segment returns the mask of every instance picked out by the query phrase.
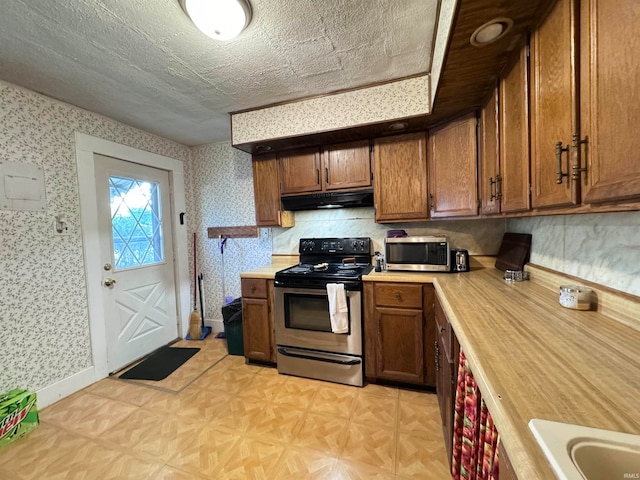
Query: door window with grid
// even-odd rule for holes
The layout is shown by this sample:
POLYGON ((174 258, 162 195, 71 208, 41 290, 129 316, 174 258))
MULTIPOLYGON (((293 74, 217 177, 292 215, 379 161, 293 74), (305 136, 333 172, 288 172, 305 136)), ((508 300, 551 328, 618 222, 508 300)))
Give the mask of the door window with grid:
POLYGON ((164 262, 164 251, 161 197, 158 183, 119 176, 109 176, 109 183, 111 214, 113 255, 115 269, 123 269, 164 262))

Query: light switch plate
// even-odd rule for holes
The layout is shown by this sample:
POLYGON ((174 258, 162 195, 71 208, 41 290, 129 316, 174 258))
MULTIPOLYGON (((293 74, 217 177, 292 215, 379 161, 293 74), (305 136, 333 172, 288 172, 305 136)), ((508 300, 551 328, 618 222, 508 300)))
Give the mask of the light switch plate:
POLYGON ((7 210, 46 211, 46 197, 45 190, 44 173, 42 168, 36 165, 11 162, 0 162, 0 209, 7 210))

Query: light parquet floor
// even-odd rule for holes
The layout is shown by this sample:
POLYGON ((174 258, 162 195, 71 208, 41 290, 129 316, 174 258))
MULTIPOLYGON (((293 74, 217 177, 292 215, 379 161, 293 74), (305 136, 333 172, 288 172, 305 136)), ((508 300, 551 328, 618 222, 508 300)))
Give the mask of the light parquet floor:
MULTIPOLYGON (((202 350, 173 375, 161 382, 125 381, 107 378, 41 411, 41 425, 31 434, 0 450, 0 479, 152 479, 156 480, 217 479, 286 479, 383 480, 398 479, 444 480, 449 477, 437 401, 433 394, 372 385, 361 388, 281 375, 273 368, 245 364, 243 357, 226 356, 225 340, 208 338, 197 344, 202 350)), ((194 346, 194 342, 185 342, 184 346, 194 346)))

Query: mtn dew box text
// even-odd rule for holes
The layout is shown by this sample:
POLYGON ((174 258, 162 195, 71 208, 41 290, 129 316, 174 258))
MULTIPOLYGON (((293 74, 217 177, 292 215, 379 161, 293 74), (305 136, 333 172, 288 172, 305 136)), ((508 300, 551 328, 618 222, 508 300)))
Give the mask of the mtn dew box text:
POLYGON ((37 427, 39 422, 36 404, 36 394, 23 389, 15 389, 0 395, 0 448, 16 440, 26 434, 32 431, 37 427))

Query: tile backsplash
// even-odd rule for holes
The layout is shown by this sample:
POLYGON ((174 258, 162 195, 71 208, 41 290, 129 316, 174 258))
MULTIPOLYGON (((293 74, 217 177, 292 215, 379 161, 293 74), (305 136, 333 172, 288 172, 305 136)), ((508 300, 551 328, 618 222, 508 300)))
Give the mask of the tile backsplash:
POLYGON ((507 231, 532 234, 532 243, 531 262, 545 267, 619 290, 640 297, 640 212, 612 213, 550 216, 509 219, 507 223, 507 231))
POLYGON ((274 229, 273 238, 273 254, 298 254, 298 240, 302 238, 323 237, 371 237, 374 250, 384 252, 384 239, 388 230, 395 229, 405 229, 409 235, 424 235, 445 234, 449 236, 452 247, 468 249, 471 255, 494 255, 498 252, 505 229, 505 221, 501 219, 438 221, 416 223, 376 224, 373 208, 348 208, 342 209, 303 211, 295 212, 295 226, 289 229, 274 229))

